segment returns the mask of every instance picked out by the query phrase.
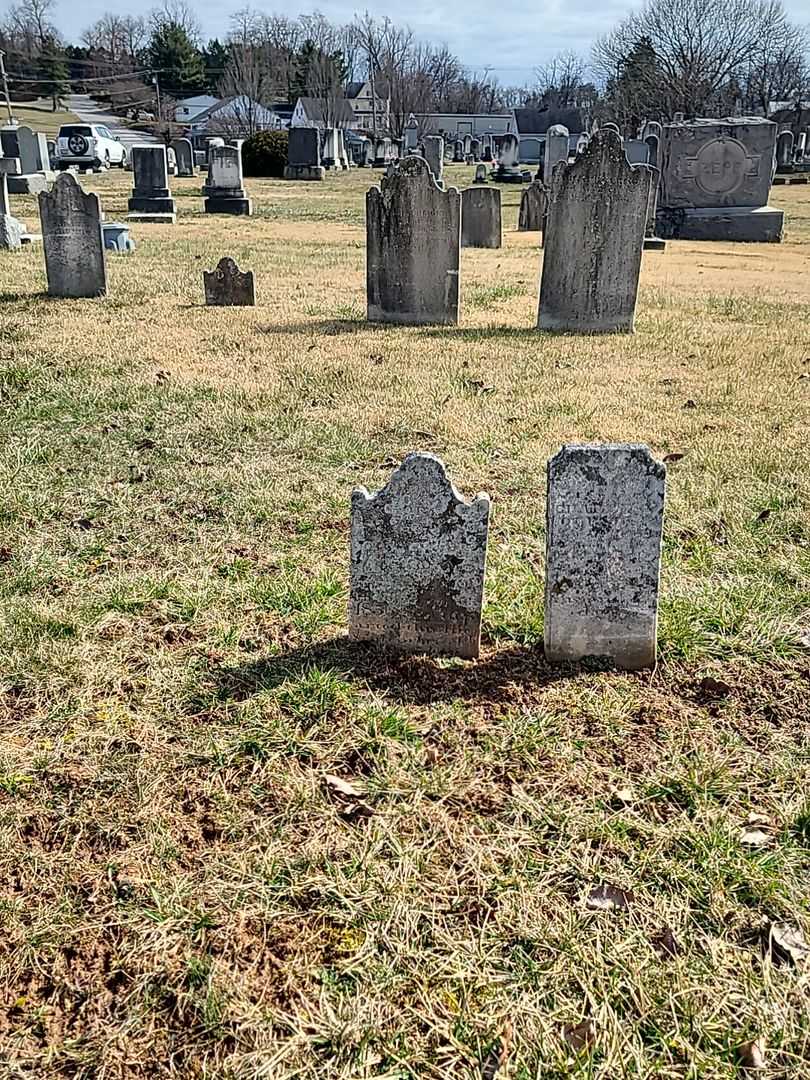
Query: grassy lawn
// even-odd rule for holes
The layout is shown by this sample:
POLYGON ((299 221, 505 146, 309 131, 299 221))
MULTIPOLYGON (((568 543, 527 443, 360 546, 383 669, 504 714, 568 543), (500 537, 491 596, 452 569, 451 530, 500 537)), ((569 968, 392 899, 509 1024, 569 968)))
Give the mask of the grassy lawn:
MULTIPOLYGON (((53 111, 49 103, 43 102, 21 104, 12 103, 12 112, 15 119, 22 125, 29 125, 34 131, 44 132, 50 139, 55 137, 61 125, 78 121, 78 117, 70 111, 53 111)), ((3 122, 7 120, 5 112, 3 122)))
MULTIPOLYGON (((41 249, 0 257, 0 1059, 9 1077, 127 1078, 541 1078, 729 1078, 744 1075, 762 1039, 767 1078, 810 1077, 808 978, 799 947, 778 947, 781 923, 810 938, 810 340, 810 186, 773 190, 789 221, 783 246, 678 243, 644 257, 636 335, 586 338, 537 334, 538 235, 515 233, 519 191, 505 187, 505 248, 462 252, 462 326, 390 329, 365 324, 363 194, 374 174, 357 172, 316 185, 250 181, 254 218, 205 217, 197 181, 176 180, 177 226, 134 226, 137 253, 109 260, 110 296, 98 301, 47 300, 41 249), (669 470, 658 669, 641 675, 549 667, 542 658, 545 462, 564 441, 646 441, 656 454, 684 454, 669 470), (462 491, 493 496, 482 659, 475 663, 397 657, 345 643, 349 495, 356 484, 379 488, 408 449, 437 451, 462 491), (203 308, 202 271, 227 254, 257 273, 257 308, 203 308), (330 774, 352 783, 360 796, 339 793, 330 774), (609 886, 607 905, 587 900, 598 886, 609 886)), ((81 181, 101 194, 108 220, 124 216, 131 175, 114 173, 81 181)), ((36 225, 34 200, 16 199, 16 213, 36 225)), ((449 171, 465 184, 473 169, 449 171)))

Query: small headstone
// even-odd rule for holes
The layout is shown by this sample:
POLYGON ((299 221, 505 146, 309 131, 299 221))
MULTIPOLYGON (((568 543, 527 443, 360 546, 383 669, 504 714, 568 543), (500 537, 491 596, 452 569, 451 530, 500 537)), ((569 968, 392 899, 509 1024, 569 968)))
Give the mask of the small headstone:
POLYGON ((373 164, 373 144, 371 138, 365 137, 362 141, 360 153, 360 157, 358 163, 361 167, 367 168, 371 168, 373 164))
POLYGON ((803 163, 805 156, 807 144, 807 132, 800 132, 796 138, 794 150, 794 161, 798 164, 803 163))
POLYGON ((544 232, 545 220, 548 208, 548 191, 544 183, 535 180, 526 187, 523 191, 519 210, 518 231, 533 231, 544 232))
POLYGON ((478 656, 490 501, 485 493, 468 503, 453 486, 440 459, 430 453, 412 453, 407 456, 381 491, 371 494, 364 488, 355 489, 352 499, 349 637, 353 640, 373 642, 411 652, 474 658, 478 656))
POLYGON ((215 270, 203 272, 206 306, 255 306, 254 276, 252 271, 240 271, 235 261, 229 257, 224 257, 219 262, 215 270))
POLYGON ((485 134, 482 139, 481 159, 485 162, 491 162, 493 159, 493 142, 491 134, 485 134))
POLYGON ((418 143, 418 123, 413 113, 410 113, 405 127, 404 136, 404 149, 406 154, 415 149, 418 143))
POLYGON ((496 187, 470 187, 462 191, 461 218, 461 247, 500 248, 502 244, 501 192, 496 187))
POLYGON ((792 170, 793 162, 794 136, 791 130, 785 130, 778 134, 776 145, 776 164, 777 172, 788 172, 792 170))
POLYGON ((290 180, 322 181, 325 177, 325 170, 321 163, 319 131, 313 128, 296 127, 289 129, 288 146, 288 158, 284 173, 284 178, 290 180))
POLYGON ((19 128, 16 124, 0 127, 0 147, 4 157, 20 158, 20 152, 18 134, 19 128))
POLYGON ((473 163, 477 163, 480 159, 481 148, 479 139, 472 139, 470 146, 470 154, 473 160, 473 163))
POLYGON ((632 670, 655 666, 657 617, 666 469, 643 444, 618 445, 566 445, 548 463, 547 533, 545 620, 545 654, 550 662, 575 662, 590 657, 607 659, 616 667, 632 670))
POLYGON ((495 178, 498 182, 507 183, 523 183, 523 174, 518 166, 519 158, 519 140, 512 132, 503 136, 495 178))
POLYGON ((425 159, 412 155, 403 159, 392 176, 384 176, 380 187, 371 187, 366 196, 368 321, 406 324, 454 324, 458 323, 461 199, 458 189, 443 190, 437 186, 425 159))
POLYGON ((39 206, 49 295, 57 297, 83 298, 106 295, 107 289, 105 253, 102 229, 102 215, 99 197, 95 194, 85 194, 72 173, 62 172, 56 179, 52 191, 39 193, 39 206))
POLYGON ((649 136, 656 136, 660 141, 663 131, 661 123, 657 121, 647 121, 643 126, 641 136, 646 142, 649 136))
POLYGON ((202 190, 205 198, 204 209, 206 213, 225 214, 248 216, 252 215, 252 205, 243 187, 243 179, 241 145, 235 146, 226 145, 211 148, 209 156, 209 167, 205 185, 202 190))
POLYGON ((650 133, 645 136, 644 141, 647 147, 647 163, 653 167, 658 168, 659 149, 660 137, 654 133, 650 133))
POLYGON ((454 142, 453 161, 455 164, 464 163, 465 158, 464 153, 463 140, 457 140, 454 142))
POLYGON ((471 148, 472 138, 470 134, 465 134, 463 139, 464 151, 465 157, 471 153, 471 148))
POLYGON ((196 172, 196 166, 194 152, 192 144, 189 139, 181 138, 172 141, 171 147, 174 151, 176 163, 176 173, 178 177, 193 177, 196 172))
POLYGON ((476 166, 475 174, 473 182, 476 184, 486 184, 488 181, 486 164, 481 163, 476 166))
POLYGON ((444 139, 440 136, 426 136, 424 140, 424 156, 429 166, 434 179, 437 184, 441 185, 443 181, 444 147, 444 139))
POLYGON ((619 126, 614 122, 608 122, 600 126, 599 130, 606 131, 611 130, 621 137, 621 132, 619 126))
POLYGON ((134 182, 133 191, 128 203, 128 219, 144 222, 175 224, 176 219, 176 205, 168 187, 168 163, 166 147, 161 145, 132 146, 131 154, 134 182))
POLYGON ((545 183, 550 184, 554 167, 560 162, 567 162, 569 154, 569 131, 564 125, 552 125, 547 130, 545 143, 543 176, 545 183))
POLYGON ((640 267, 653 171, 647 165, 630 166, 624 153, 620 136, 602 127, 591 139, 585 152, 570 165, 560 164, 555 168, 551 183, 541 283, 538 324, 540 328, 585 333, 633 330, 640 267))

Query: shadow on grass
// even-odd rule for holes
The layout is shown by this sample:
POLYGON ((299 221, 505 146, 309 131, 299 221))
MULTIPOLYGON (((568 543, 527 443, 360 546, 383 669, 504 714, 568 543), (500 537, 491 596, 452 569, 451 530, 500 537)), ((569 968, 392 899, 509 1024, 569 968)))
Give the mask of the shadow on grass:
POLYGON ((8 291, 4 291, 0 292, 0 304, 6 304, 47 300, 58 299, 50 296, 44 289, 33 293, 23 293, 8 291))
POLYGON ((421 337, 476 342, 484 340, 512 340, 526 342, 543 337, 556 336, 556 332, 538 331, 536 327, 497 327, 462 328, 451 326, 434 325, 428 326, 369 322, 365 320, 334 319, 314 319, 308 322, 282 323, 257 327, 257 332, 267 335, 284 334, 299 334, 303 335, 322 334, 328 336, 365 332, 382 333, 398 330, 411 330, 421 337))
POLYGON ((270 324, 257 326, 257 332, 265 335, 288 334, 299 334, 303 335, 322 334, 326 336, 332 336, 344 334, 353 334, 366 331, 374 332, 388 329, 387 325, 367 322, 363 320, 336 319, 314 319, 308 322, 270 324))
POLYGON ((356 680, 399 704, 422 705, 459 699, 494 702, 514 699, 521 686, 530 686, 535 689, 572 678, 589 669, 586 665, 551 665, 546 662, 541 649, 514 647, 491 653, 474 662, 441 663, 429 656, 404 654, 381 648, 375 644, 354 642, 345 637, 334 638, 236 668, 223 668, 212 672, 214 695, 219 700, 243 701, 257 693, 273 689, 289 679, 296 679, 313 668, 335 669, 342 677, 356 680))

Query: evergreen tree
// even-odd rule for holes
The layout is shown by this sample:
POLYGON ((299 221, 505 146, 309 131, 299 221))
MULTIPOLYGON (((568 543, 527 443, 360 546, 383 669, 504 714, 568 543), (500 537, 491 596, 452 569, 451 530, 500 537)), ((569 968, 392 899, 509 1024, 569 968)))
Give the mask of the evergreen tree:
POLYGON ((156 25, 152 33, 147 50, 149 65, 159 77, 160 83, 174 97, 182 97, 201 92, 206 87, 206 79, 202 55, 190 38, 185 28, 175 21, 166 20, 156 25))
POLYGON ((230 57, 230 50, 217 39, 211 39, 201 53, 204 69, 207 92, 215 95, 219 83, 222 79, 230 57))
POLYGON ((69 73, 66 58, 56 39, 50 38, 45 41, 41 62, 41 66, 44 77, 41 86, 41 95, 51 97, 53 111, 57 112, 65 97, 70 93, 69 73))

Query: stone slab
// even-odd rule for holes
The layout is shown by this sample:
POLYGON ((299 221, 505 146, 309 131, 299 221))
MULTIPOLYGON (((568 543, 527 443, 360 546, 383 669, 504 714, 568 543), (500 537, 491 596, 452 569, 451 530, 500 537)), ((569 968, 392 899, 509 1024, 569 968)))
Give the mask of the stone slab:
POLYGON ((666 469, 643 444, 605 445, 566 445, 548 463, 547 538, 545 609, 545 653, 550 662, 574 662, 589 658, 607 659, 616 667, 632 670, 655 666, 657 619, 666 469))
POLYGON ((468 503, 451 483, 441 460, 431 453, 409 453, 382 490, 372 494, 360 487, 352 494, 349 636, 352 640, 369 641, 411 652, 475 658, 480 651, 480 630, 490 506, 489 496, 481 493, 468 503))
POLYGON ((659 209, 656 218, 656 233, 663 238, 672 239, 764 243, 780 243, 783 237, 784 225, 784 212, 771 206, 755 207, 728 207, 702 208, 671 211, 659 209))
POLYGON ((461 247, 498 249, 502 246, 502 226, 501 193, 497 188, 486 186, 470 187, 462 191, 461 216, 461 247))
POLYGON ((285 167, 284 174, 284 179, 289 180, 312 181, 325 181, 326 169, 322 166, 296 165, 289 164, 285 167))
POLYGON ((132 196, 128 201, 128 209, 131 213, 160 214, 176 214, 176 204, 174 198, 169 198, 137 196, 132 196))
MULTIPOLYGON (((35 173, 24 175, 8 175, 8 189, 10 194, 38 194, 48 190, 49 182, 49 176, 44 173, 35 173)), ((54 180, 54 175, 50 174, 50 180, 54 180)))
POLYGON ((146 212, 135 212, 127 214, 127 220, 147 224, 176 224, 176 213, 146 212))
POLYGON ((548 190, 543 182, 535 180, 523 191, 519 210, 518 225, 518 231, 543 231, 548 207, 548 190))
POLYGON ((226 214, 238 216, 252 216, 252 201, 247 198, 208 196, 204 202, 204 212, 211 214, 226 214))

